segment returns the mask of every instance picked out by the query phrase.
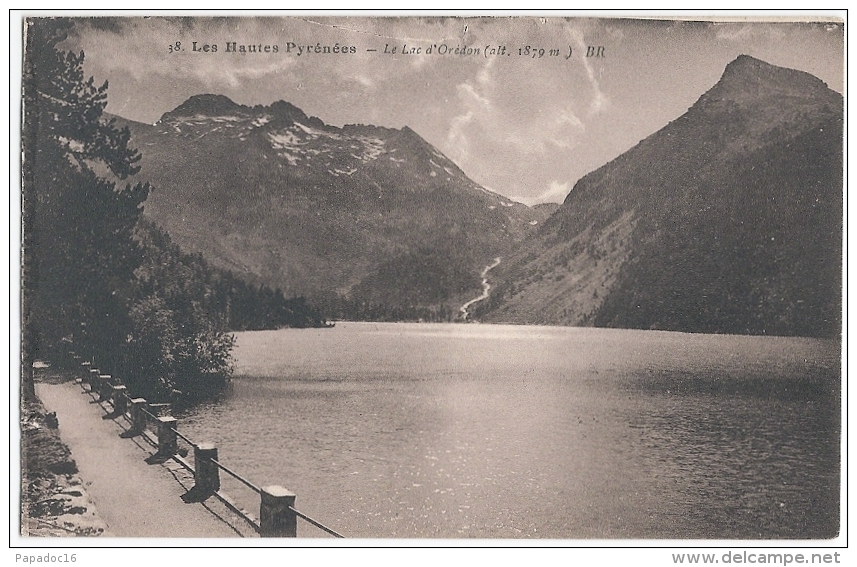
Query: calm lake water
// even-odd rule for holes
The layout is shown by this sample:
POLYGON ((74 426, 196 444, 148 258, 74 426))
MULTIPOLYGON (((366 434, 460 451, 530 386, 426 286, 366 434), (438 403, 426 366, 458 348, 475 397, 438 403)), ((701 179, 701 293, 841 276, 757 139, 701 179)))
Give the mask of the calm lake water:
MULTIPOLYGON (((259 485, 281 484, 297 494, 296 508, 347 536, 378 538, 679 538, 708 539, 830 538, 839 531, 840 342, 808 339, 705 335, 647 331, 490 325, 338 323, 335 328, 238 333, 237 372, 228 396, 181 416, 180 430, 195 440, 216 443, 221 461, 259 485)), ((258 513, 258 496, 224 475, 224 489, 248 509, 258 513)), ((325 535, 299 519, 299 537, 325 535)))

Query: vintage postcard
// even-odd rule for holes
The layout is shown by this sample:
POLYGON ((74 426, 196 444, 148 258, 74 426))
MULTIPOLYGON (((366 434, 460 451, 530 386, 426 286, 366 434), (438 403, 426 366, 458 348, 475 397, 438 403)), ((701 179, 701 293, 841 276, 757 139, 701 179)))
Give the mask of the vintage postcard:
MULTIPOLYGON (((181 545, 190 538, 328 538, 465 541, 502 546, 511 540, 595 542, 809 541, 832 548, 846 539, 843 460, 844 15, 673 18, 660 14, 403 15, 203 14, 181 16, 21 13, 22 53, 21 489, 20 542, 38 547, 37 537, 164 538, 181 545)), ((751 561, 738 553, 717 551, 717 562, 751 561)))

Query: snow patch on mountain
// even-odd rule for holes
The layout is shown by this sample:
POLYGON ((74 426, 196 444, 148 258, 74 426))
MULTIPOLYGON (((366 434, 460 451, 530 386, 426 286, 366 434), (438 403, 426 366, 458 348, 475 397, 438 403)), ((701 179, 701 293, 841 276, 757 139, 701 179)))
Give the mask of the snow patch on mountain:
POLYGON ((324 137, 334 140, 341 140, 343 136, 332 132, 313 128, 296 121, 294 125, 300 129, 309 136, 309 139, 317 139, 324 137))
POLYGON ((287 150, 292 149, 297 149, 301 144, 300 138, 293 132, 289 130, 278 132, 268 132, 268 138, 271 144, 274 149, 283 149, 287 150))
POLYGON ((364 149, 364 153, 358 158, 365 163, 375 160, 380 155, 384 153, 385 141, 377 138, 361 137, 357 138, 363 143, 364 149))

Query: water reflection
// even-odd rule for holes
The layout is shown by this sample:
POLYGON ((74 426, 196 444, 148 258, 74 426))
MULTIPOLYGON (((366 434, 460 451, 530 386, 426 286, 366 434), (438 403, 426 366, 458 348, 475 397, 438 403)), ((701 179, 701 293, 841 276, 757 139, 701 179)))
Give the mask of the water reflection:
POLYGON ((191 411, 181 427, 219 445, 221 458, 262 484, 280 483, 297 492, 299 509, 354 537, 601 538, 819 538, 835 536, 838 528, 839 414, 838 344, 823 341, 694 335, 637 331, 460 325, 338 324, 335 329, 239 334, 239 372, 228 400, 191 411))

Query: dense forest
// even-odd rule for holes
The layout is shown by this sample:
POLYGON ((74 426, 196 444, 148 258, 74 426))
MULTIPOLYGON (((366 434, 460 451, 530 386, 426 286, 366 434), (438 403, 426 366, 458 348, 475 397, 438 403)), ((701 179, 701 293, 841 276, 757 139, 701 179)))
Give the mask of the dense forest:
POLYGON ((123 378, 135 394, 152 398, 193 398, 221 390, 232 372, 232 331, 327 325, 320 312, 300 297, 286 299, 280 290, 251 284, 231 273, 210 267, 201 256, 184 254, 160 228, 142 218, 143 206, 152 188, 148 183, 120 184, 139 171, 140 153, 129 145, 130 132, 102 116, 107 103, 107 82, 98 87, 83 71, 84 54, 66 53, 57 48, 72 30, 73 22, 64 19, 40 18, 27 20, 24 83, 22 186, 23 253, 22 264, 22 392, 32 395, 32 365, 39 358, 58 360, 70 349, 95 360, 100 367, 123 378))
POLYGON ((351 321, 398 322, 455 322, 460 316, 458 309, 452 305, 447 303, 434 306, 407 303, 391 305, 382 301, 378 301, 357 297, 350 297, 336 294, 313 299, 322 311, 335 319, 351 321))

